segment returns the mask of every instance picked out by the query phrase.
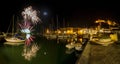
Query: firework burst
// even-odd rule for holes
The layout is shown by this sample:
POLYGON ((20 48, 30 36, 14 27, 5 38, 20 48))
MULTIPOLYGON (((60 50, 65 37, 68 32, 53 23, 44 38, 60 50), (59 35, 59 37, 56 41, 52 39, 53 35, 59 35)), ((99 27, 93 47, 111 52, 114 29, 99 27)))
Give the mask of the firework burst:
POLYGON ((30 45, 33 40, 34 37, 35 39, 35 37, 31 35, 31 32, 35 30, 33 30, 33 26, 30 26, 32 25, 28 22, 24 22, 23 24, 19 24, 21 28, 21 32, 26 34, 26 38, 25 43, 26 45, 30 45))
POLYGON ((31 20, 32 23, 37 24, 37 22, 41 21, 39 17, 37 15, 38 12, 37 11, 32 9, 32 6, 28 6, 30 7, 25 8, 23 12, 22 13, 22 14, 24 18, 24 20, 31 20))
POLYGON ((34 32, 33 27, 30 23, 30 22, 25 21, 24 23, 19 24, 20 28, 21 28, 21 32, 24 33, 26 33, 27 34, 32 32, 33 30, 34 32))
POLYGON ((26 37, 25 44, 29 46, 31 43, 32 41, 33 43, 33 40, 35 37, 29 34, 26 34, 26 37))

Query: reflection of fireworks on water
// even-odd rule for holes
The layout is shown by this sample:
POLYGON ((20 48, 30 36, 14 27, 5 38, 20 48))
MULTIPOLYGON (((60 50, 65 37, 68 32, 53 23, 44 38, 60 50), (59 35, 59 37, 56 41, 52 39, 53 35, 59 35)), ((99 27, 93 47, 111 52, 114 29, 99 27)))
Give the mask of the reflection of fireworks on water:
POLYGON ((30 61, 33 57, 35 57, 37 52, 39 49, 38 45, 34 43, 35 44, 32 44, 29 48, 28 46, 24 46, 24 50, 23 51, 22 56, 24 56, 26 60, 30 61))
POLYGON ((25 20, 30 20, 34 23, 36 24, 36 23, 40 21, 40 19, 37 15, 37 11, 32 9, 32 6, 28 6, 30 7, 25 8, 23 12, 22 13, 23 16, 25 20))

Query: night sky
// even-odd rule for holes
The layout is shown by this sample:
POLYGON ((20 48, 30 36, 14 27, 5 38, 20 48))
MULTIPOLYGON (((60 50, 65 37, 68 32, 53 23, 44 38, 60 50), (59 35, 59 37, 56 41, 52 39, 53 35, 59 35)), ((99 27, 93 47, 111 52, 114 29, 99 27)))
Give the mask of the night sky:
POLYGON ((95 1, 91 1, 83 0, 85 1, 73 0, 67 0, 69 1, 61 0, 31 0, 9 0, 11 1, 3 0, 5 1, 1 1, 0 4, 1 11, 0 14, 1 18, 0 23, 1 21, 0 26, 0 31, 4 31, 5 32, 8 27, 9 24, 12 18, 13 14, 20 16, 21 16, 21 13, 24 8, 30 5, 34 7, 33 8, 40 11, 40 17, 44 23, 53 23, 49 21, 51 21, 51 19, 54 19, 54 24, 56 27, 56 17, 58 17, 59 21, 58 19, 59 24, 60 28, 61 26, 62 28, 64 23, 64 26, 69 26, 73 27, 82 26, 93 26, 95 21, 95 20, 99 19, 103 19, 107 20, 107 19, 118 22, 119 24, 120 16, 120 9, 119 5, 120 6, 119 2, 111 1, 104 1, 100 0, 99 2, 99 0, 95 1), (47 12, 48 14, 46 17, 45 15, 44 17, 43 12, 47 12), (47 22, 48 21, 50 22, 47 22))

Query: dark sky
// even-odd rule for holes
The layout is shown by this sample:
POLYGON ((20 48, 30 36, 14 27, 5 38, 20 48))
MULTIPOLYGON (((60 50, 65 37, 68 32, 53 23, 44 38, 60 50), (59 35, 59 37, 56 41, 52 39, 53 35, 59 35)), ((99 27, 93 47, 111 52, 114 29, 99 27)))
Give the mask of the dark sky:
POLYGON ((12 15, 15 14, 20 16, 21 15, 21 11, 26 7, 30 5, 34 7, 35 9, 40 10, 40 12, 41 16, 44 11, 48 12, 48 16, 50 20, 50 18, 55 18, 56 16, 57 15, 59 19, 59 23, 62 27, 63 22, 63 18, 64 18, 65 24, 70 26, 91 25, 92 25, 93 22, 98 19, 105 19, 105 20, 109 19, 114 21, 119 22, 120 18, 120 9, 119 5, 120 6, 119 2, 113 1, 104 1, 100 0, 94 1, 80 0, 82 1, 76 0, 54 0, 56 1, 52 0, 17 0, 13 1, 15 0, 9 0, 11 1, 3 0, 5 1, 1 1, 0 3, 1 13, 0 11, 1 16, 0 31, 5 31, 8 26, 10 21, 11 21, 12 15), (4 27, 5 29, 2 28, 4 27))

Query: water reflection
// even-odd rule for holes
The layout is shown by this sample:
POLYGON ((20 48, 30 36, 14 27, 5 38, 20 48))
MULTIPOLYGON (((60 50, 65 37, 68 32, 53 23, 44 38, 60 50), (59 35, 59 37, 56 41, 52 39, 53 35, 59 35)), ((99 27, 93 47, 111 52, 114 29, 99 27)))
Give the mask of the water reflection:
POLYGON ((23 51, 22 56, 24 56, 25 59, 29 61, 34 57, 36 57, 36 55, 37 51, 41 48, 39 47, 38 46, 36 43, 34 43, 30 46, 26 46, 25 44, 23 51))
POLYGON ((66 49, 65 53, 67 54, 71 54, 76 50, 74 49, 66 49))
MULTIPOLYGON (((47 39, 43 37, 35 36, 34 42, 31 42, 31 44, 29 46, 24 44, 17 45, 17 46, 15 45, 5 44, 2 46, 0 48, 1 53, 0 56, 4 56, 9 59, 7 60, 2 57, 0 57, 2 61, 3 59, 6 63, 7 64, 17 64, 15 63, 22 64, 75 64, 75 62, 77 59, 76 54, 81 54, 79 53, 74 49, 72 51, 68 50, 66 54, 66 49, 65 45, 68 43, 65 41, 61 41, 60 39, 58 44, 56 39, 51 40, 47 40, 47 39)), ((0 64, 4 64, 2 63, 0 63, 0 64)))

